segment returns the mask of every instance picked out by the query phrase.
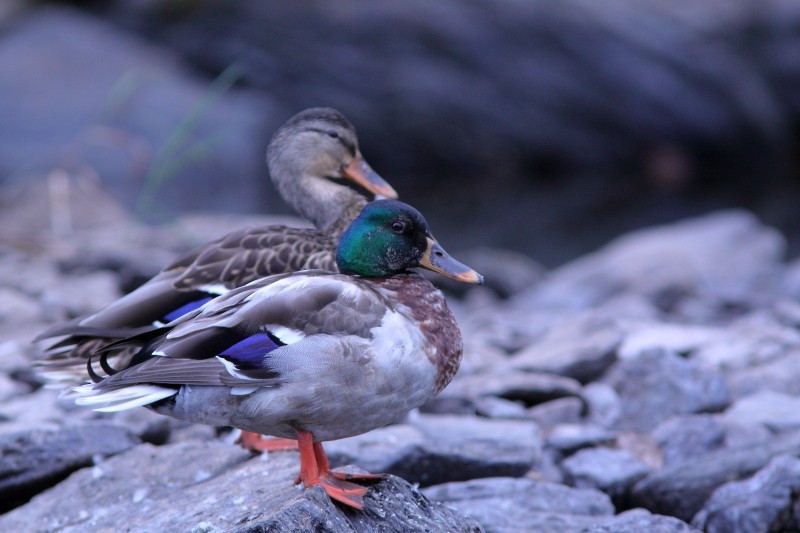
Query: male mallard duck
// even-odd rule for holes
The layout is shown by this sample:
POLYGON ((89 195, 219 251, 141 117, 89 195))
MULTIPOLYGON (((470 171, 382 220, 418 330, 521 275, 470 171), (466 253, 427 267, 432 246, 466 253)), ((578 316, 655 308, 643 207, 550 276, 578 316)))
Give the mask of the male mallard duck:
MULTIPOLYGON (((332 498, 356 508, 362 508, 365 488, 351 481, 376 477, 331 472, 321 442, 360 434, 395 421, 439 392, 457 372, 462 353, 462 336, 441 292, 422 276, 406 269, 419 266, 467 283, 483 283, 479 274, 448 256, 432 236, 422 215, 416 209, 395 200, 381 200, 368 204, 342 237, 335 256, 341 273, 313 270, 267 277, 227 293, 159 329, 112 345, 108 349, 131 345, 143 347, 126 368, 77 390, 77 404, 99 406, 99 411, 115 411, 146 405, 158 413, 193 422, 237 427, 243 430, 299 440, 301 479, 305 486, 321 485, 332 498)), ((105 357, 102 348, 95 357, 105 357)))
POLYGON ((266 153, 271 176, 281 196, 302 216, 313 222, 317 229, 302 229, 276 225, 239 230, 185 253, 144 285, 94 314, 51 329, 39 336, 36 340, 67 335, 66 339, 50 347, 40 365, 48 367, 50 376, 84 377, 82 368, 94 350, 116 339, 123 338, 172 320, 220 294, 264 276, 313 268, 336 270, 335 251, 339 237, 368 201, 365 196, 337 180, 349 180, 376 195, 396 198, 396 193, 361 157, 354 127, 340 112, 328 108, 311 108, 291 117, 274 135, 266 153))

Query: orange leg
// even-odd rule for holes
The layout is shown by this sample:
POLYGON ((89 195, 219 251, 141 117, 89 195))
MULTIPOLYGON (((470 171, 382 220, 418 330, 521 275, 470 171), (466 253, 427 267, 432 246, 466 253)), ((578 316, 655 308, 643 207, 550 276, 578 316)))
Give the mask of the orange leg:
POLYGON ((297 430, 298 444, 300 451, 300 479, 306 487, 321 485, 327 494, 333 499, 351 507, 361 510, 364 506, 363 497, 366 493, 366 487, 350 482, 354 480, 374 481, 384 478, 379 474, 348 474, 330 471, 328 460, 321 443, 313 441, 313 435, 309 432, 297 430))
POLYGON ((276 451, 285 450, 294 450, 298 449, 298 444, 296 440, 281 438, 265 438, 261 434, 246 431, 242 431, 240 436, 237 442, 244 448, 252 452, 276 451))

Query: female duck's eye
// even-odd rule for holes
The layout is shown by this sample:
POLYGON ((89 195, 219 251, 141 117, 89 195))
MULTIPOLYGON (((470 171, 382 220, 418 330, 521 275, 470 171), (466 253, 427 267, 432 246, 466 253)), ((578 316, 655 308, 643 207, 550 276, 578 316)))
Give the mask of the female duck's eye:
POLYGON ((333 130, 330 130, 326 131, 326 134, 332 138, 337 139, 339 136, 337 131, 333 130))
POLYGON ((392 223, 391 227, 394 232, 399 233, 403 233, 405 229, 405 225, 404 223, 399 221, 396 221, 392 223))

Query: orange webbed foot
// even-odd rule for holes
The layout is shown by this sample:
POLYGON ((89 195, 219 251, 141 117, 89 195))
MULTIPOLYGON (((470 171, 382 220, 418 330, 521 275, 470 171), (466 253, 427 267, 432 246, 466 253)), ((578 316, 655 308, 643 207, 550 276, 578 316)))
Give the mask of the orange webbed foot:
POLYGON ((299 480, 307 487, 321 485, 330 498, 352 508, 360 510, 364 510, 364 496, 368 489, 361 485, 354 483, 354 481, 373 482, 386 478, 381 474, 335 472, 330 469, 328 460, 320 442, 313 442, 313 437, 310 432, 298 430, 298 443, 300 451, 301 470, 299 480))
POLYGON ((296 440, 281 438, 265 437, 257 433, 242 431, 237 443, 247 450, 256 453, 260 453, 268 451, 298 450, 298 444, 296 440))
POLYGON ((327 472, 319 475, 319 485, 321 485, 330 498, 358 510, 364 510, 364 496, 367 491, 366 487, 342 479, 332 472, 327 472))

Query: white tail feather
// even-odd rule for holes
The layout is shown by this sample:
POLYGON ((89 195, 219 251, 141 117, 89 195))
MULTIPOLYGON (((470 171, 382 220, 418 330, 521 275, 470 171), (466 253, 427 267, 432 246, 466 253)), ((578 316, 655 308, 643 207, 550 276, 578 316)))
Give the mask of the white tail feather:
POLYGON ((90 384, 72 389, 76 393, 75 404, 83 406, 103 405, 94 409, 99 412, 114 412, 146 405, 177 394, 175 389, 150 385, 138 385, 105 392, 94 388, 90 384))

